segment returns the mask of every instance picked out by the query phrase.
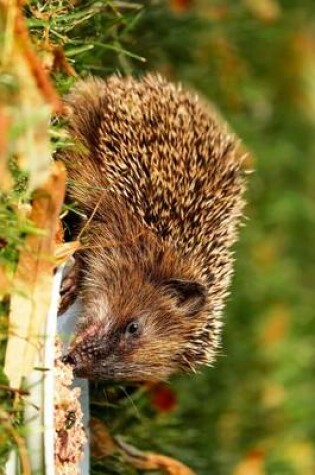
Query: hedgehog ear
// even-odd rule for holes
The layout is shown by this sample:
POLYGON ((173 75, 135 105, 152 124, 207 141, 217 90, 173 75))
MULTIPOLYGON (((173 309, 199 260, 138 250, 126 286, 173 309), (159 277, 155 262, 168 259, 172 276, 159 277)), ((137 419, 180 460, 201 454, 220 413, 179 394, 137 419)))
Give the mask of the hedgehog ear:
POLYGON ((169 279, 163 282, 163 284, 168 293, 175 297, 177 301, 177 305, 182 308, 188 316, 194 316, 204 309, 207 301, 207 291, 205 286, 195 281, 188 280, 182 279, 169 279))

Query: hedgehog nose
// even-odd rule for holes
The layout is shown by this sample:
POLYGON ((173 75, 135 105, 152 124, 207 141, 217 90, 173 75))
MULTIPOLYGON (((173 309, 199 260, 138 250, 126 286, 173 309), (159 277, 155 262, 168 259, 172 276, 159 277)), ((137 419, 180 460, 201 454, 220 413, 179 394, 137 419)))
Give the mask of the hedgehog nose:
POLYGON ((75 356, 74 356, 70 354, 66 354, 68 355, 64 355, 61 360, 64 364, 68 364, 74 367, 76 367, 77 363, 75 356))

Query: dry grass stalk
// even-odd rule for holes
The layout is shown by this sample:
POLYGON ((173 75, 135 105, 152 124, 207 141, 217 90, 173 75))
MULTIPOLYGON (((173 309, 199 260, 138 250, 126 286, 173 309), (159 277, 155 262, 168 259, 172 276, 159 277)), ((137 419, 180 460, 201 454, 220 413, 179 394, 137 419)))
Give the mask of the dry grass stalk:
POLYGON ((108 431, 107 427, 100 419, 92 418, 90 422, 91 432, 91 439, 92 455, 96 458, 104 458, 112 455, 116 452, 119 451, 126 461, 138 469, 143 470, 159 470, 168 475, 195 475, 195 472, 181 462, 170 457, 159 454, 148 452, 143 452, 132 446, 122 441, 120 437, 112 437, 108 431))
POLYGON ((23 376, 27 375, 33 368, 35 356, 43 344, 43 324, 50 304, 53 273, 54 266, 55 236, 58 224, 58 220, 64 196, 66 176, 64 168, 60 163, 54 163, 47 183, 37 190, 34 197, 30 218, 34 225, 43 231, 40 235, 32 235, 27 237, 24 250, 21 254, 14 278, 13 285, 15 292, 12 297, 9 321, 9 335, 5 363, 5 372, 9 379, 10 386, 14 388, 20 387, 23 376))

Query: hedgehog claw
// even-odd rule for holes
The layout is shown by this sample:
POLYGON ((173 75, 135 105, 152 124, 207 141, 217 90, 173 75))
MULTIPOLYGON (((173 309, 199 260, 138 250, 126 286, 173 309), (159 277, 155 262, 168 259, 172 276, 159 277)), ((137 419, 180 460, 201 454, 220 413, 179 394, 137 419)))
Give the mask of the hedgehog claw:
POLYGON ((76 299, 77 293, 78 276, 77 267, 74 260, 74 263, 70 263, 70 268, 66 269, 66 274, 63 279, 60 290, 60 300, 58 312, 58 316, 62 315, 76 299))

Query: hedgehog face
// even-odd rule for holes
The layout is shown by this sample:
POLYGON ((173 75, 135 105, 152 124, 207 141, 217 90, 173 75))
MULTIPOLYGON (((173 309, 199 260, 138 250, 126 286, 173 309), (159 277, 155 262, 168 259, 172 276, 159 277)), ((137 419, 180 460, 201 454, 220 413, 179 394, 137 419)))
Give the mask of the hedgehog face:
POLYGON ((162 380, 178 369, 189 369, 189 362, 185 357, 185 351, 191 332, 196 330, 196 323, 202 317, 203 321, 207 298, 207 292, 203 285, 189 279, 170 278, 157 282, 152 282, 147 279, 141 281, 132 274, 126 283, 125 294, 113 288, 104 297, 100 307, 100 295, 91 295, 87 298, 84 309, 84 316, 76 338, 65 361, 73 365, 76 375, 94 380, 108 380, 141 382, 162 380))

